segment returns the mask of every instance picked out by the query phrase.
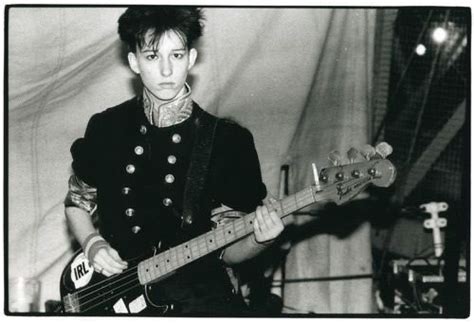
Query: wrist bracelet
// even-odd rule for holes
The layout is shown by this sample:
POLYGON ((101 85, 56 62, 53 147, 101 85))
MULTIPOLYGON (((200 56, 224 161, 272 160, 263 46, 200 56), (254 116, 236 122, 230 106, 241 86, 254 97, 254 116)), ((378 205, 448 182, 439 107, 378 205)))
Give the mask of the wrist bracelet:
POLYGON ((86 237, 81 246, 84 252, 86 248, 92 238, 96 237, 100 237, 100 234, 98 232, 94 232, 90 234, 86 237))
MULTIPOLYGON (((92 262, 92 258, 90 254, 91 247, 96 243, 99 242, 106 242, 104 238, 99 234, 99 233, 95 232, 89 235, 84 241, 83 245, 82 245, 85 256, 90 262, 92 262)), ((95 256, 96 251, 93 255, 95 256)))

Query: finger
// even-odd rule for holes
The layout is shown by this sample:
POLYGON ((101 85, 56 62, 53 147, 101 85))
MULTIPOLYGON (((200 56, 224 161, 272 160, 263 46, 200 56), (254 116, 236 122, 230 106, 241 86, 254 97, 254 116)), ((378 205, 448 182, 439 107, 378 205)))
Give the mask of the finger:
POLYGON ((113 276, 111 275, 116 274, 105 269, 103 269, 100 273, 105 276, 108 277, 113 276))
POLYGON ((265 231, 271 228, 271 227, 273 223, 272 217, 276 216, 275 215, 274 213, 272 216, 272 207, 267 204, 265 204, 262 208, 262 216, 261 220, 262 222, 260 223, 263 230, 265 231))
POLYGON ((268 202, 271 204, 275 204, 273 203, 277 202, 277 199, 273 197, 269 197, 268 200, 268 202))
POLYGON ((118 273, 122 272, 122 269, 119 263, 118 263, 111 257, 107 251, 108 250, 100 250, 97 254, 98 261, 99 261, 103 268, 109 272, 114 273, 118 273))
POLYGON ((123 269, 127 268, 127 262, 122 260, 120 256, 116 250, 112 248, 111 247, 108 251, 110 256, 118 263, 120 264, 123 269))
POLYGON ((255 236, 257 241, 260 241, 262 238, 261 220, 262 216, 262 207, 260 206, 258 206, 256 210, 256 216, 253 223, 253 227, 255 236))
POLYGON ((265 224, 265 219, 268 215, 268 210, 266 206, 264 204, 263 206, 259 206, 257 209, 255 222, 256 222, 260 231, 265 231, 266 223, 265 224))

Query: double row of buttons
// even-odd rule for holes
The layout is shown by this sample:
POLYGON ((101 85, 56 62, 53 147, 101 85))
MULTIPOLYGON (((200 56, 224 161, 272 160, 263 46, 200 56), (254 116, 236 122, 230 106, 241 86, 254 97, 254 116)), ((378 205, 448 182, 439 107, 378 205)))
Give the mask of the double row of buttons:
MULTIPOLYGON (((125 169, 128 174, 134 174, 136 170, 136 166, 132 164, 127 164, 125 169)), ((165 182, 169 184, 174 183, 176 177, 172 174, 165 175, 165 182)), ((142 155, 144 152, 144 148, 138 144, 134 149, 134 153, 138 156, 142 155)), ((178 134, 173 134, 171 138, 172 142, 176 144, 181 143, 181 136, 178 134)), ((127 208, 125 211, 125 215, 128 217, 133 217, 136 213, 133 208, 127 208)), ((167 162, 170 164, 176 164, 177 160, 176 156, 170 154, 167 158, 167 162)), ((167 207, 172 205, 173 201, 169 197, 163 198, 163 205, 167 207)), ((128 195, 132 192, 130 187, 125 187, 121 189, 123 195, 128 195)), ((135 234, 142 230, 140 226, 133 226, 131 230, 135 234)), ((140 133, 144 136, 147 132, 146 126, 142 125, 140 128, 140 133)))

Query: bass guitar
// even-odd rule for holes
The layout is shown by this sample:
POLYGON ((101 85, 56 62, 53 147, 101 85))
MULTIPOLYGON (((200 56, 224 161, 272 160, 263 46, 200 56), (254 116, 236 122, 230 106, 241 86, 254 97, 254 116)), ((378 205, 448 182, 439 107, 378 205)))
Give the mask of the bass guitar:
MULTIPOLYGON (((164 313, 170 309, 170 305, 164 304, 158 299, 150 299, 148 291, 152 288, 159 288, 160 282, 181 268, 246 236, 252 234, 255 211, 231 222, 219 226, 188 241, 175 246, 163 252, 141 259, 129 260, 129 266, 122 274, 106 277, 95 271, 81 251, 77 252, 62 273, 60 287, 62 304, 65 313, 75 313, 90 314, 95 312, 126 313, 138 313, 149 307, 159 308, 164 313)), ((280 200, 277 204, 277 214, 283 218, 295 212, 316 202, 325 201, 333 202, 339 205, 352 199, 370 184, 381 187, 387 187, 393 183, 396 175, 396 169, 390 161, 379 157, 368 161, 325 168, 320 171, 315 184, 280 200)))

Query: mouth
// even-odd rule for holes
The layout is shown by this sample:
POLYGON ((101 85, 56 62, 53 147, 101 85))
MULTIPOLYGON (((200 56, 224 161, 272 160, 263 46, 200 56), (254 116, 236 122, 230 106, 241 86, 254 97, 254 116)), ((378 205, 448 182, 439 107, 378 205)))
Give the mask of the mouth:
POLYGON ((175 84, 172 82, 161 82, 163 83, 159 83, 159 86, 163 88, 168 89, 174 88, 175 84))

